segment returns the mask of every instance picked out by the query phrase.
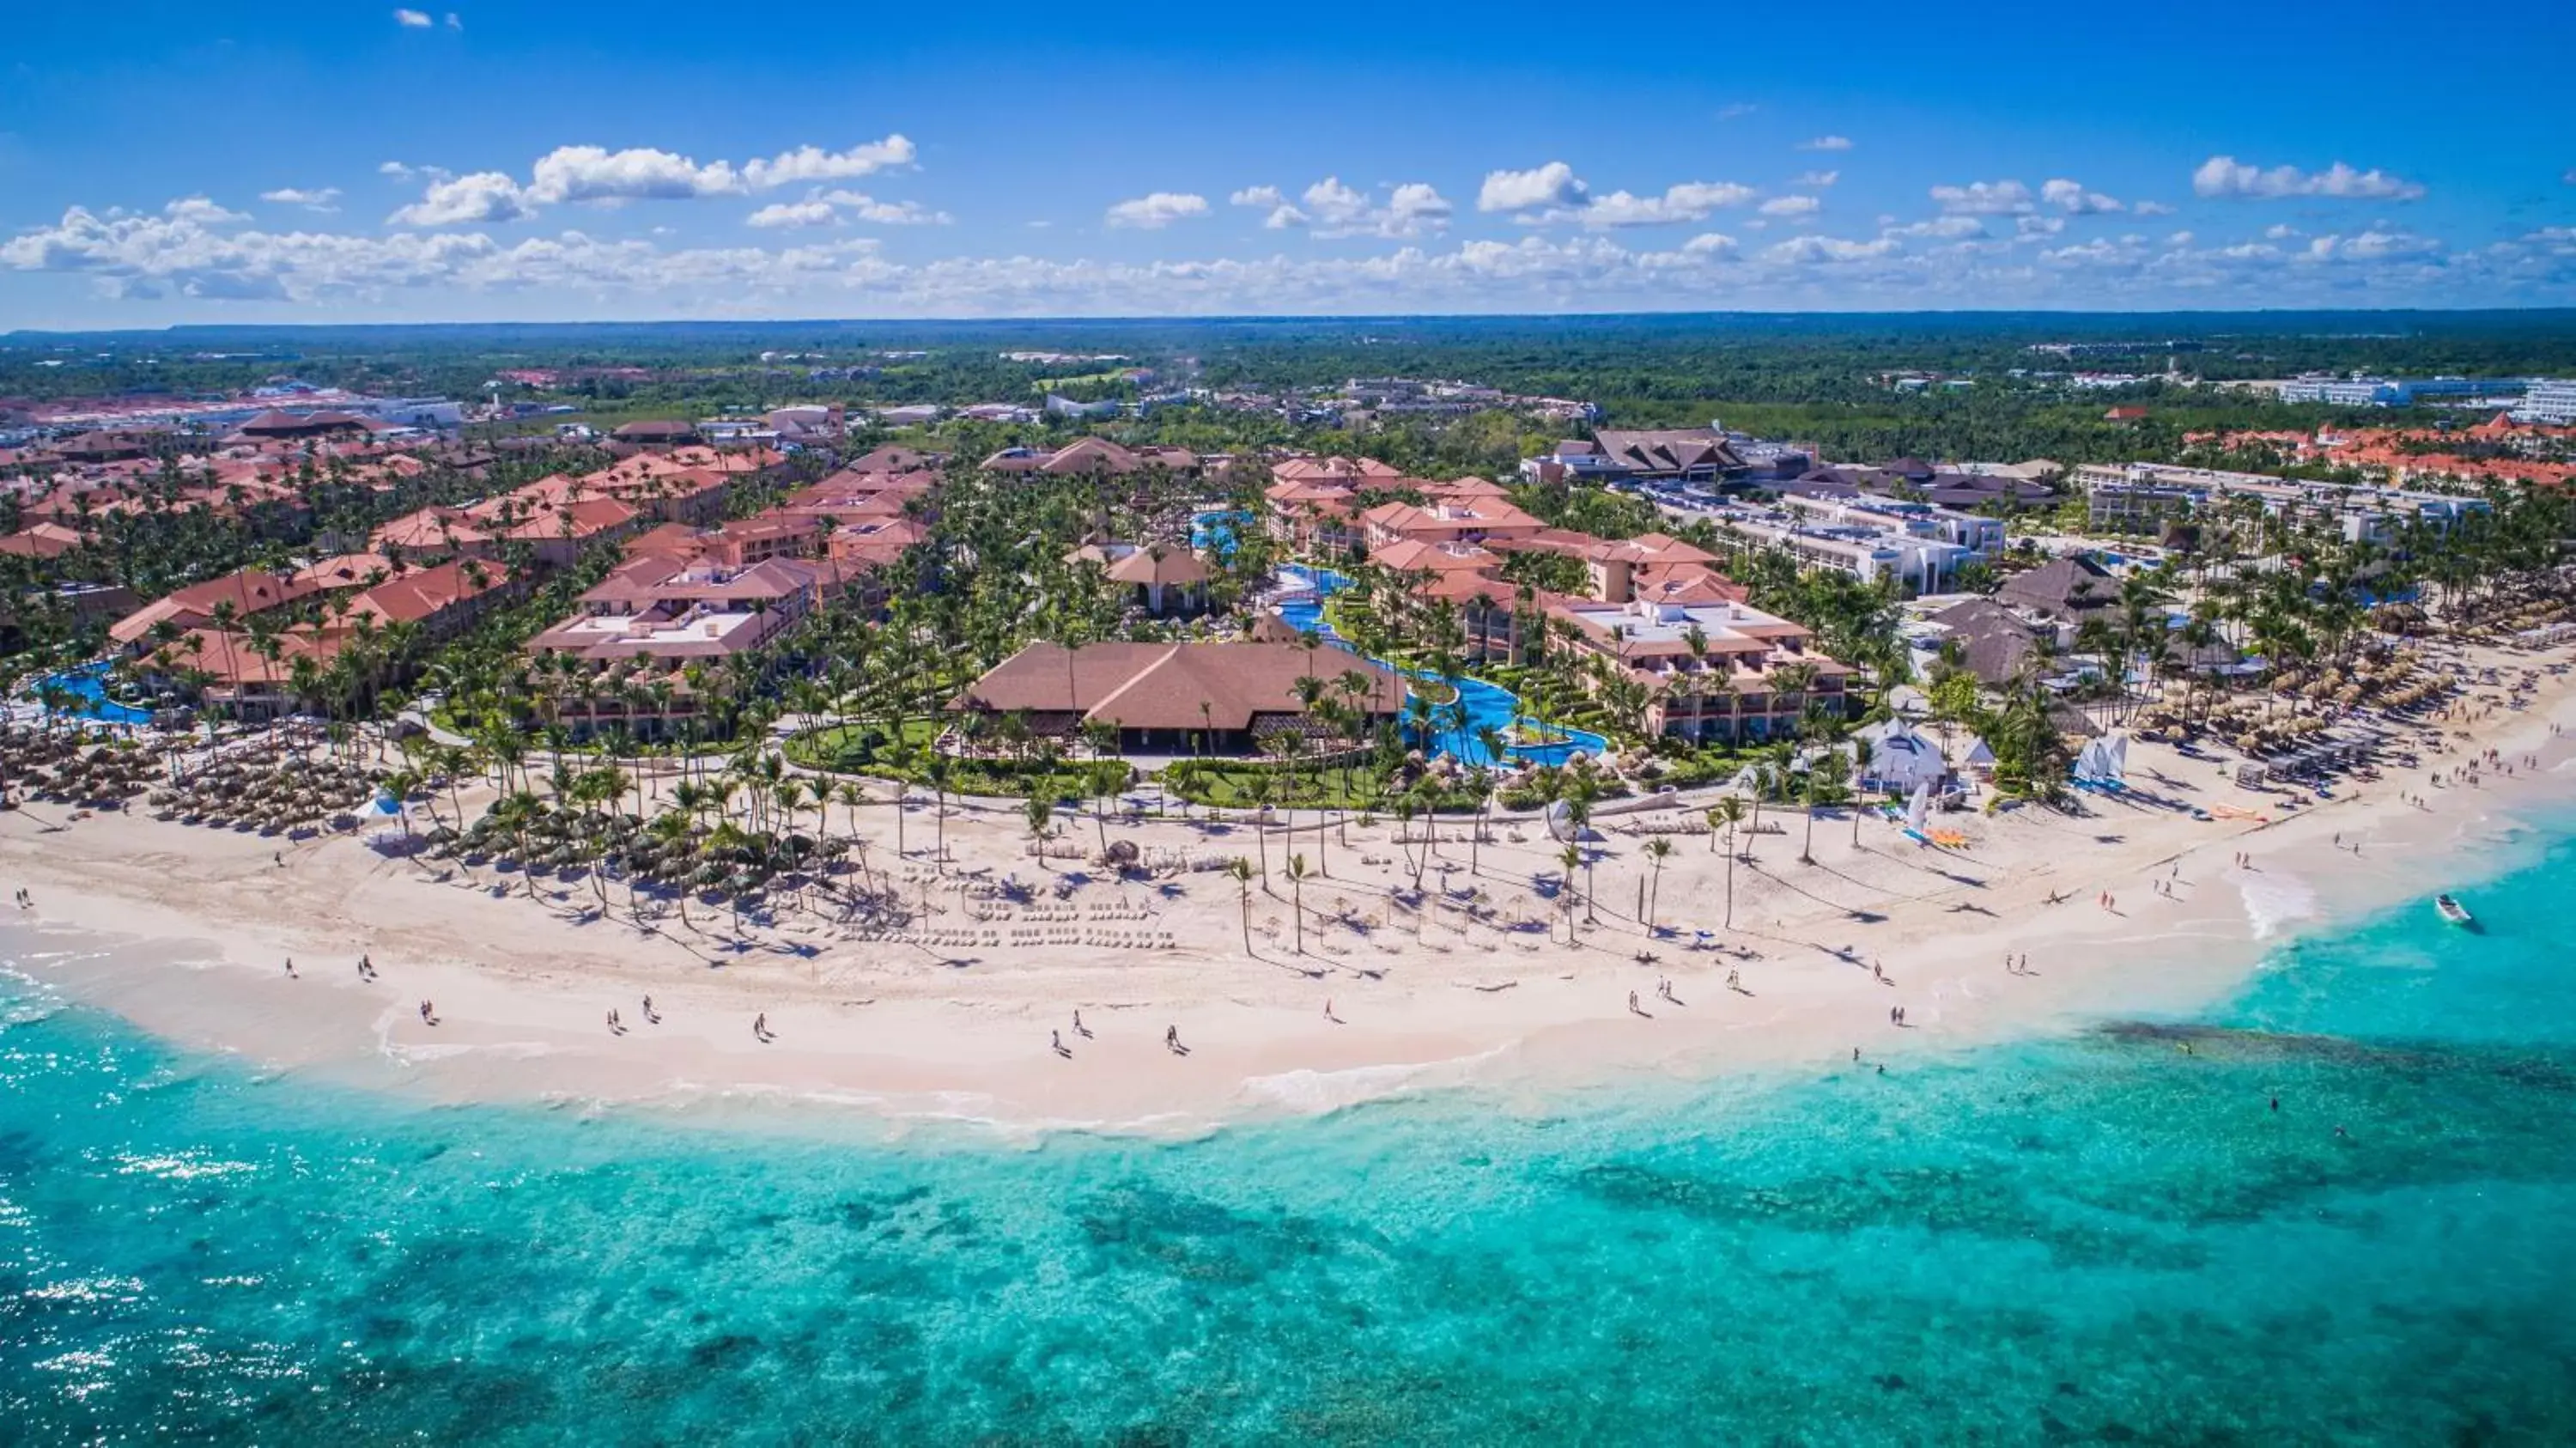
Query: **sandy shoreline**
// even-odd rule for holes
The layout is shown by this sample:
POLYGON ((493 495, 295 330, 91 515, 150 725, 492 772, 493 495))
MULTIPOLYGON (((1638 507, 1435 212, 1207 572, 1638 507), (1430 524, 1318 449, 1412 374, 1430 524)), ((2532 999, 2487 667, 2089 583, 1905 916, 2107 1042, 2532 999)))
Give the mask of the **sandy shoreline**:
MULTIPOLYGON (((36 903, 1 926, 0 952, 26 974, 163 1037, 286 1070, 439 1100, 561 1100, 607 1104, 798 1098, 899 1119, 1179 1135, 1252 1116, 1317 1112, 1396 1092, 1470 1083, 1519 1096, 1641 1072, 1683 1076, 1868 1061, 2076 1029, 2107 1018, 2184 1014, 2225 997, 2286 933, 2495 871, 2518 812, 2576 796, 2576 746, 2551 727, 2576 722, 2576 680, 2546 675, 2528 707, 2477 720, 2452 751, 2288 813, 2221 780, 2219 765, 2148 745, 2132 749, 2132 783, 2185 804, 2263 807, 2274 821, 2192 821, 2186 810, 2091 799, 2086 816, 2031 810, 1943 819, 1971 835, 1965 852, 1921 851, 1882 821, 1819 817, 1813 866, 1796 862, 1805 822, 1791 810, 1736 869, 1736 929, 1721 938, 1760 959, 1688 949, 1691 929, 1718 926, 1725 863, 1705 836, 1678 836, 1655 893, 1674 938, 1651 939, 1631 916, 1649 867, 1631 816, 1605 818, 1595 927, 1567 946, 1562 912, 1527 891, 1531 872, 1554 868, 1543 831, 1494 829, 1469 875, 1464 823, 1443 827, 1452 886, 1550 923, 1545 945, 1440 908, 1421 927, 1386 894, 1409 874, 1388 823, 1352 827, 1327 850, 1332 876, 1305 882, 1307 954, 1292 950, 1285 851, 1315 855, 1312 827, 1269 847, 1276 899, 1255 895, 1249 956, 1234 883, 1219 873, 1180 876, 1175 893, 1093 879, 1060 905, 1049 891, 1065 861, 1032 861, 1016 819, 950 815, 946 836, 959 867, 1033 882, 1073 943, 945 949, 765 929, 728 951, 720 911, 639 931, 619 908, 578 923, 592 886, 544 881, 532 902, 518 876, 383 859, 352 838, 298 843, 113 814, 77 821, 44 802, 0 817, 0 873, 36 903), (2540 764, 2451 789, 2426 783, 2489 747, 2540 764), (1081 942, 1113 931, 1169 934, 1173 949, 1081 942), (1339 900, 1372 931, 1319 920, 1339 900), (2034 975, 2007 973, 2005 955, 2028 954, 2034 975), (776 1039, 755 1040, 749 1023, 764 1011, 776 1039)), ((895 861, 889 805, 861 815, 880 869, 912 870, 958 930, 969 902, 929 868, 930 809, 919 802, 906 828, 916 859, 895 861)), ((1154 822, 1110 827, 1141 844, 1254 856, 1252 837, 1154 822)), ((1035 931, 1024 908, 972 931, 1035 931)))

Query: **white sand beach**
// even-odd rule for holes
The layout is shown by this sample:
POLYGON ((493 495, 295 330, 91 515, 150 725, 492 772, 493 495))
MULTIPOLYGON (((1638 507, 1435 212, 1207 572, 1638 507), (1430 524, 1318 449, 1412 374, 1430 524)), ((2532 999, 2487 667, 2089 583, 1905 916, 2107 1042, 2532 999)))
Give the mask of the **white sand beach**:
MULTIPOLYGON (((1692 806, 1600 815, 1594 900, 1573 917, 1530 881, 1555 871, 1558 846, 1535 820, 1500 820, 1472 847, 1466 820, 1442 823, 1423 916, 1402 902, 1413 872, 1391 821, 1270 832, 1270 876, 1244 913, 1234 880, 1213 869, 1127 883, 1078 862, 1098 845, 1090 816, 1065 816, 1060 858, 1034 860, 1016 808, 948 809, 944 865, 929 796, 914 795, 898 859, 890 798, 858 813, 871 864, 930 912, 916 940, 852 939, 823 909, 740 930, 720 906, 635 922, 619 885, 543 879, 424 860, 387 859, 350 834, 300 842, 34 802, 0 817, 0 877, 31 894, 8 950, 30 974, 171 1039, 283 1068, 447 1099, 541 1099, 623 1103, 789 1095, 903 1117, 1181 1134, 1257 1114, 1316 1112, 1395 1092, 1471 1082, 1506 1094, 1642 1071, 1692 1075, 1912 1054, 2196 1008, 2228 993, 2287 932, 2492 871, 2515 810, 2566 793, 2572 680, 2549 674, 2518 710, 2496 688, 2470 690, 2419 767, 2336 788, 2334 799, 2239 789, 2219 762, 2142 744, 2129 757, 2133 800, 2085 796, 2072 814, 2035 808, 1942 816, 1964 847, 1924 849, 1880 818, 1825 812, 1813 823, 1813 864, 1798 861, 1808 824, 1796 809, 1767 809, 1734 869, 1734 929, 1720 931, 1728 867, 1692 806), (1302 953, 1283 869, 1291 851, 1308 859, 1302 953), (1646 839, 1690 828, 1652 885, 1646 839), (2475 783, 2431 784, 2492 748, 2503 758, 2475 783), (1636 919, 1641 888, 1657 895, 1660 937, 1636 919), (2263 818, 2192 819, 2191 809, 2223 804, 2263 818)), ((1111 820, 1110 837, 1215 858, 1263 854, 1250 825, 1111 820)))

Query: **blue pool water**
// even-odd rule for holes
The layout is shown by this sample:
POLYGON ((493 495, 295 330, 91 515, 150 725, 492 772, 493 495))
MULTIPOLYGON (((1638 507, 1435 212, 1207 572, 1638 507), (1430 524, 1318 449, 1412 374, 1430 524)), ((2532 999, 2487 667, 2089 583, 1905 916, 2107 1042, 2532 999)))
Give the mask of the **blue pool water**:
POLYGON ((1256 520, 1253 514, 1238 510, 1219 509, 1197 513, 1192 518, 1191 544, 1194 549, 1214 554, 1221 560, 1230 558, 1242 531, 1253 525, 1256 520))
MULTIPOLYGON (((1495 762, 1476 735, 1479 728, 1506 731, 1521 717, 1518 700, 1511 692, 1486 681, 1464 678, 1454 681, 1468 715, 1464 732, 1443 725, 1432 747, 1469 765, 1482 766, 1495 762)), ((1287 599, 1276 605, 1273 612, 1294 629, 1315 632, 1333 646, 1357 652, 1324 618, 1320 601, 1348 586, 1350 579, 1334 570, 1284 564, 1281 574, 1293 581, 1306 583, 1313 591, 1310 596, 1287 599)), ((1507 751, 1514 759, 1528 763, 1562 765, 1578 751, 1597 757, 1607 754, 1607 740, 1596 733, 1567 727, 1565 740, 1552 744, 1512 746, 1507 751)), ((1434 677, 1419 670, 1409 672, 1419 679, 1434 677)))
POLYGON ((78 700, 72 705, 73 713, 110 723, 148 725, 153 717, 151 711, 132 707, 109 699, 103 689, 108 665, 100 663, 52 675, 47 681, 68 689, 78 700))
POLYGON ((2554 1444, 2576 1441, 2575 1213, 2576 991, 2559 939, 2576 853, 2562 843, 2538 864, 2469 893, 2490 934, 2445 928, 2419 903, 2284 951, 2239 1002, 2196 1024, 2118 1029, 1941 1059, 1694 1084, 1645 1079, 1516 1109, 1464 1094, 1420 1097, 1171 1145, 1066 1137, 1038 1147, 662 1121, 647 1113, 409 1106, 182 1053, 0 975, 0 1436, 13 1443, 749 1442, 1249 1444, 2554 1444))

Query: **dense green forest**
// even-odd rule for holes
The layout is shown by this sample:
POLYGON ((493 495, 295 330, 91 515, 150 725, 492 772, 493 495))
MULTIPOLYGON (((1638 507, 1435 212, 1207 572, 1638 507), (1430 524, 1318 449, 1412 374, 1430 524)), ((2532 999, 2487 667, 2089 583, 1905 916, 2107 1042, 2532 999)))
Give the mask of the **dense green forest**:
MULTIPOLYGON (((2392 415, 2284 405, 2240 391, 2161 379, 2166 368, 2207 383, 2328 369, 2406 375, 2576 375, 2576 311, 2096 314, 2031 313, 913 322, 830 322, 186 328, 164 331, 0 336, 0 421, 39 403, 82 397, 223 395, 279 376, 364 391, 476 397, 501 370, 545 367, 565 374, 543 400, 576 404, 593 421, 745 411, 810 400, 873 404, 1039 401, 1047 382, 1075 375, 1074 396, 1116 396, 1181 386, 1279 396, 1372 376, 1445 378, 1594 403, 1609 426, 1724 425, 1815 445, 1840 460, 1898 456, 2079 461, 2174 455, 2186 432, 2225 427, 2299 428, 2392 415), (2080 368, 2136 374, 2147 380, 2116 389, 2073 389, 2061 375, 2080 368), (1119 364, 1010 362, 1006 350, 1118 356, 1119 364), (1103 374, 1132 363, 1157 374, 1145 388, 1103 374), (2146 407, 2144 420, 2109 420, 2112 405, 2146 407), (1892 385, 1905 372, 1938 379, 1916 391, 1892 385), (2080 343, 2079 355, 2034 349, 2080 343)), ((1178 406, 1109 429, 1124 437, 1210 449, 1270 445, 1365 451, 1410 465, 1491 468, 1525 455, 1551 431, 1509 412, 1438 422, 1387 420, 1364 438, 1259 412, 1178 406)), ((1083 429, 1062 423, 972 433, 971 443, 1045 439, 1083 429)))

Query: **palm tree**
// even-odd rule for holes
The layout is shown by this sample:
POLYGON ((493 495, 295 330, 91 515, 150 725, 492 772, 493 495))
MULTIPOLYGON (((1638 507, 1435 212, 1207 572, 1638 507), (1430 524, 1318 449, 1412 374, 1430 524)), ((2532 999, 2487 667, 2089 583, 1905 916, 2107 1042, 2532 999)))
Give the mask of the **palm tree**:
POLYGON ((1302 854, 1292 854, 1288 863, 1286 872, 1292 884, 1292 914, 1295 924, 1295 949, 1298 954, 1303 954, 1302 935, 1303 914, 1302 909, 1302 882, 1309 874, 1302 854))
POLYGON ((1568 844, 1560 851, 1559 860, 1565 871, 1562 888, 1569 944, 1574 944, 1576 940, 1574 909, 1576 902, 1577 891, 1574 872, 1585 864, 1584 853, 1577 845, 1568 844))
POLYGON ((1251 882, 1254 876, 1254 868, 1249 860, 1238 856, 1229 861, 1225 871, 1238 885, 1243 944, 1247 955, 1253 954, 1253 949, 1250 934, 1249 914, 1251 898, 1251 882))
POLYGON ((1044 843, 1053 820, 1054 803, 1042 792, 1030 795, 1024 806, 1024 818, 1032 838, 1033 852, 1042 868, 1045 862, 1044 843))
POLYGON ((1658 933, 1657 917, 1659 901, 1660 876, 1673 849, 1671 840, 1659 836, 1646 842, 1643 848, 1649 860, 1652 871, 1649 888, 1647 919, 1646 923, 1650 934, 1658 933))
POLYGON ((1740 798, 1730 795, 1720 799, 1707 813, 1712 829, 1712 844, 1714 848, 1717 829, 1722 825, 1727 835, 1727 859, 1725 881, 1725 911, 1724 928, 1731 928, 1732 916, 1733 876, 1738 853, 1735 847, 1737 827, 1746 816, 1745 802, 1740 798))
POLYGON ((947 857, 944 839, 944 828, 946 812, 945 795, 953 766, 950 757, 938 751, 935 744, 923 767, 934 790, 935 814, 935 868, 943 870, 947 857))
POLYGON ((1269 810, 1278 792, 1277 779, 1273 774, 1264 771, 1253 776, 1250 797, 1256 808, 1254 832, 1261 859, 1260 870, 1264 892, 1268 894, 1267 877, 1267 830, 1269 810))

